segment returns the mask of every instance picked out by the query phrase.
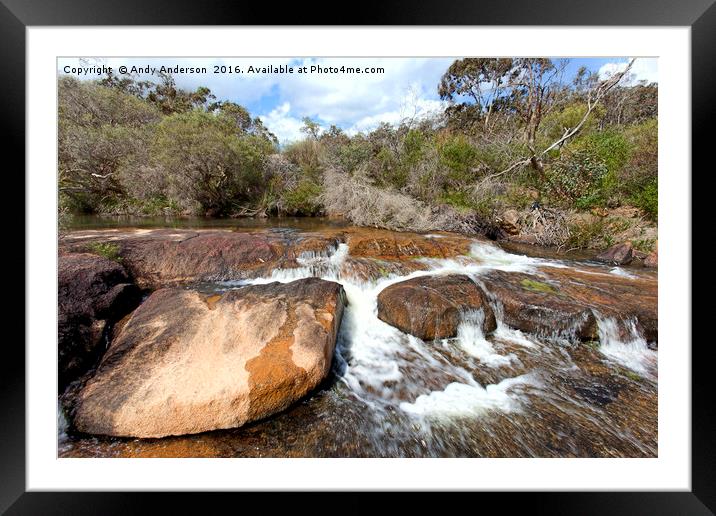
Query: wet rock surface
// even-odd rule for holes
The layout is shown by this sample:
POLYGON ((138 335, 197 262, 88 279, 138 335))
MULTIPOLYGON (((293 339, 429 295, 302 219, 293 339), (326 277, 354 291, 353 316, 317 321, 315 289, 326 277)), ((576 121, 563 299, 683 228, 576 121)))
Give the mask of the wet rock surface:
MULTIPOLYGON (((60 457, 653 457, 657 455, 657 279, 655 271, 578 261, 592 256, 563 256, 546 251, 536 260, 531 249, 509 254, 482 240, 444 233, 425 235, 348 227, 313 229, 301 231, 271 229, 239 232, 212 229, 76 231, 60 244, 61 253, 81 250, 90 242, 114 242, 138 283, 158 289, 135 312, 112 325, 110 349, 96 373, 92 371, 63 395, 67 418, 76 425, 60 436, 60 457), (285 289, 309 276, 320 276, 347 296, 339 326, 320 329, 319 309, 313 304, 298 314, 285 289), (474 296, 470 283, 485 293, 478 311, 493 308, 495 331, 483 325, 491 318, 470 318, 461 310, 457 332, 431 340, 428 333, 410 333, 411 318, 462 299, 468 306, 474 296), (404 330, 380 320, 379 295, 401 282, 401 275, 439 271, 413 279, 432 283, 429 290, 409 285, 415 303, 425 302, 424 309, 405 314, 408 322, 404 330), (309 350, 316 366, 300 367, 286 350, 302 319, 312 327, 309 350), (336 331, 334 351, 328 352, 314 335, 336 331), (326 372, 319 357, 321 348, 331 355, 332 367, 326 372), (250 336, 253 352, 241 354, 235 349, 250 336), (245 302, 252 289, 266 289, 245 302), (195 249, 190 242, 201 236, 203 244, 195 249), (164 272, 152 277, 150 264, 164 272), (200 247, 214 251, 201 256, 200 247), (140 439, 111 436, 140 435, 140 439)), ((415 317, 417 327, 426 321, 415 317)))
POLYGON ((544 277, 524 273, 497 271, 493 271, 477 278, 500 311, 505 323, 521 331, 549 337, 553 336, 567 338, 592 339, 597 338, 596 319, 588 306, 571 298, 561 290, 561 285, 544 277))
POLYGON ((426 235, 404 232, 396 232, 378 229, 362 228, 357 228, 350 231, 344 231, 345 238, 350 250, 351 256, 373 258, 388 260, 404 260, 414 258, 447 258, 467 254, 475 240, 470 238, 448 233, 435 233, 426 235))
POLYGON ((612 318, 622 323, 621 329, 628 323, 636 321, 637 329, 655 348, 658 340, 658 285, 657 278, 652 276, 623 276, 587 268, 570 268, 544 267, 540 271, 548 278, 559 283, 561 291, 570 298, 591 308, 596 316, 612 318))
POLYGON ((118 263, 95 255, 83 253, 67 253, 59 256, 58 263, 58 372, 59 384, 61 391, 69 383, 87 371, 99 357, 105 346, 105 330, 138 304, 140 296, 139 290, 131 283, 125 269, 118 263))
POLYGON ((549 267, 541 267, 538 274, 493 271, 477 278, 499 309, 505 323, 522 331, 548 337, 552 336, 570 339, 595 340, 599 338, 597 318, 613 318, 620 322, 622 330, 626 332, 628 323, 634 321, 641 333, 655 347, 658 340, 658 320, 657 281, 649 278, 631 278, 616 275, 597 270, 549 267))
POLYGON ((114 243, 124 264, 138 285, 148 288, 154 288, 191 282, 236 280, 262 276, 279 267, 298 267, 296 259, 304 253, 328 253, 336 248, 337 240, 334 236, 284 234, 280 232, 240 232, 209 230, 198 231, 180 230, 138 230, 126 231, 85 232, 68 239, 64 246, 70 249, 85 249, 88 243, 97 242, 114 243))
POLYGON ((446 275, 444 276, 422 276, 394 284, 381 291, 377 299, 378 317, 383 321, 423 340, 441 339, 455 337, 460 323, 465 313, 482 311, 482 331, 487 334, 496 328, 495 315, 486 300, 485 293, 467 275, 446 275))
POLYGON ((191 290, 161 289, 152 294, 127 320, 104 357, 95 374, 74 398, 66 401, 75 428, 84 433, 118 436, 155 437, 203 432, 209 430, 236 427, 280 412, 315 388, 328 375, 344 303, 343 287, 335 283, 312 278, 284 284, 278 283, 250 286, 221 295, 205 296, 191 290))

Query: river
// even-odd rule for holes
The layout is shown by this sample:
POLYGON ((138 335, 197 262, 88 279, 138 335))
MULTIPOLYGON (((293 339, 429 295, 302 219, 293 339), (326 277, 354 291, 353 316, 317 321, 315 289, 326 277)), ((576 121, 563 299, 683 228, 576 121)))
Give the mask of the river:
MULTIPOLYGON (((341 324, 331 374, 314 393, 279 415, 236 429, 157 439, 128 439, 79 435, 69 430, 61 413, 58 419, 58 456, 66 457, 657 457, 658 353, 633 326, 625 335, 611 318, 598 318, 599 341, 577 342, 558 335, 538 337, 509 327, 497 309, 497 330, 486 338, 478 321, 467 316, 460 324, 456 338, 425 342, 385 323, 377 317, 377 294, 386 287, 410 277, 431 274, 465 274, 479 282, 480 276, 494 270, 532 273, 546 266, 612 277, 655 279, 655 272, 637 267, 611 267, 588 262, 586 253, 560 254, 553 250, 500 245, 475 238, 468 255, 455 258, 421 258, 424 268, 401 274, 390 273, 368 278, 347 266, 348 245, 342 243, 328 253, 306 253, 299 258, 300 268, 276 269, 260 278, 193 285, 206 292, 219 292, 272 281, 287 282, 312 275, 343 284, 348 300, 341 324)), ((238 231, 319 231, 347 227, 341 220, 309 219, 248 219, 226 220, 186 219, 101 219, 94 217, 76 219, 70 231, 122 228, 228 228, 238 231)), ((427 234, 426 238, 442 238, 441 234, 427 234)))

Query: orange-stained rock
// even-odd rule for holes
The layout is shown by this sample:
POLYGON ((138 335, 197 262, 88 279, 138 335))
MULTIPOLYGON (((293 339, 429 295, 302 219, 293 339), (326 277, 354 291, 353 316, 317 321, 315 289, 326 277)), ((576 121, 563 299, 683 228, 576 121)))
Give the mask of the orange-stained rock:
POLYGON ((655 346, 658 340, 658 279, 654 276, 645 276, 630 277, 612 274, 596 268, 592 269, 585 266, 577 269, 569 268, 544 267, 539 270, 547 277, 558 282, 562 292, 573 299, 587 305, 597 314, 604 317, 610 317, 623 322, 633 319, 637 320, 637 328, 649 342, 655 346))
POLYGON ((341 274, 354 280, 363 281, 374 281, 391 276, 403 276, 419 270, 429 270, 429 264, 419 260, 381 260, 369 258, 355 258, 348 255, 341 265, 341 274))
POLYGON ((597 336, 596 320, 590 308, 562 292, 559 284, 546 278, 522 273, 495 270, 476 278, 498 308, 498 315, 507 325, 529 333, 545 336, 574 337, 591 340, 597 336))
POLYGON ((239 279, 263 274, 275 267, 278 260, 283 254, 281 246, 264 235, 256 235, 248 233, 221 232, 201 234, 181 241, 146 239, 121 242, 120 254, 127 267, 138 283, 149 286, 163 286, 175 283, 194 281, 214 281, 239 279))
POLYGON ((521 232, 520 223, 520 216, 519 212, 513 209, 509 209, 504 212, 500 217, 499 223, 500 227, 503 231, 509 235, 517 235, 521 232))
POLYGON ((339 284, 314 278, 291 282, 249 286, 228 292, 217 299, 191 290, 163 289, 154 292, 129 318, 119 332, 94 375, 69 403, 71 417, 77 430, 86 433, 119 436, 148 437, 187 434, 240 426, 283 410, 318 386, 329 372, 337 334, 343 310, 345 293, 339 284))
POLYGON ((447 275, 445 276, 423 276, 396 283, 384 289, 378 296, 378 317, 385 322, 417 337, 424 340, 430 340, 455 337, 464 313, 473 311, 482 310, 484 315, 483 329, 485 333, 493 331, 496 327, 495 317, 484 296, 484 292, 466 275, 447 275))
POLYGON ((425 235, 415 233, 366 228, 352 228, 344 233, 352 257, 367 257, 391 260, 409 259, 415 257, 438 258, 446 258, 468 254, 475 239, 449 233, 437 233, 425 235))

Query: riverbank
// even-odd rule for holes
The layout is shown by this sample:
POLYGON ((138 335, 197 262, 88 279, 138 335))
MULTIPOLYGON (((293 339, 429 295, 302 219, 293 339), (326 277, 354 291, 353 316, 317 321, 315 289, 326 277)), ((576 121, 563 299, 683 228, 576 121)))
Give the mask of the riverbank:
MULTIPOLYGON (((508 210, 497 218, 497 225, 488 235, 479 233, 483 237, 496 240, 504 247, 536 256, 572 259, 591 259, 613 246, 629 242, 633 250, 631 258, 618 264, 655 267, 658 262, 658 227, 643 216, 639 209, 631 207, 625 207, 612 210, 597 210, 593 213, 574 213, 560 212, 568 237, 563 245, 542 245, 548 239, 542 234, 549 230, 538 221, 542 215, 539 209, 508 210)), ((226 218, 182 216, 90 215, 72 215, 67 218, 61 233, 85 229, 138 228, 228 228, 238 230, 277 228, 304 230, 315 230, 350 227, 353 223, 343 217, 246 217, 226 218)), ((466 236, 476 236, 475 232, 462 232, 466 236)))

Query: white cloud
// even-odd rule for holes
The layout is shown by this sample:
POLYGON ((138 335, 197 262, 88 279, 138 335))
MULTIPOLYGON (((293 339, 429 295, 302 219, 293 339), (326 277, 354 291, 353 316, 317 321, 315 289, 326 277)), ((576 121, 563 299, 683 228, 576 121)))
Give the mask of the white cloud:
MULTIPOLYGON (((621 84, 628 86, 633 86, 643 81, 650 83, 658 83, 658 60, 655 58, 637 58, 634 63, 627 77, 623 78, 621 84)), ((599 70, 599 78, 603 80, 615 73, 623 71, 628 63, 628 59, 621 62, 612 62, 604 64, 599 70)))
MULTIPOLYGON (((192 90, 200 86, 208 86, 219 100, 232 100, 247 107, 254 116, 258 116, 283 144, 301 138, 302 117, 309 117, 317 121, 325 128, 334 123, 350 134, 370 131, 383 122, 395 124, 407 119, 417 119, 442 110, 446 105, 438 99, 437 86, 442 75, 452 62, 452 58, 106 58, 95 64, 105 64, 118 69, 120 65, 206 67, 207 74, 175 74, 178 86, 192 90), (295 73, 214 73, 214 66, 246 69, 250 66, 260 68, 270 66, 292 66, 295 73), (384 69, 384 73, 297 73, 298 68, 304 66, 340 69, 341 67, 360 68, 371 67, 384 69)), ((657 82, 657 59, 638 58, 632 69, 631 85, 640 80, 657 82)), ((615 60, 600 67, 599 74, 602 78, 626 67, 626 60, 615 60)), ((79 65, 79 58, 57 60, 61 72, 64 65, 79 65)), ((151 75, 143 74, 141 79, 151 79, 151 75)))
POLYGON ((303 125, 302 119, 290 115, 291 107, 290 102, 285 102, 265 115, 260 115, 259 117, 267 128, 276 135, 281 143, 286 143, 297 140, 304 136, 301 132, 301 128, 303 125))
MULTIPOLYGON (((408 101, 417 106, 420 114, 439 108, 441 104, 437 99, 437 85, 441 76, 454 59, 446 58, 251 58, 106 58, 103 63, 116 69, 120 66, 147 65, 158 67, 162 65, 201 66, 208 68, 208 74, 194 74, 175 75, 176 82, 181 88, 194 89, 201 85, 208 86, 218 99, 228 99, 248 107, 254 116, 259 116, 267 127, 278 136, 282 143, 301 137, 301 119, 306 116, 318 121, 325 127, 333 123, 349 132, 368 131, 382 122, 397 123, 409 115, 411 106, 405 106, 408 101), (287 65, 294 66, 294 74, 265 73, 261 74, 212 74, 214 65, 242 68, 287 65), (358 68, 372 67, 385 69, 383 73, 296 73, 301 66, 339 69, 343 67, 358 68)), ((61 59, 59 65, 78 65, 79 59, 61 59)), ((144 74, 141 79, 152 78, 144 74)))

